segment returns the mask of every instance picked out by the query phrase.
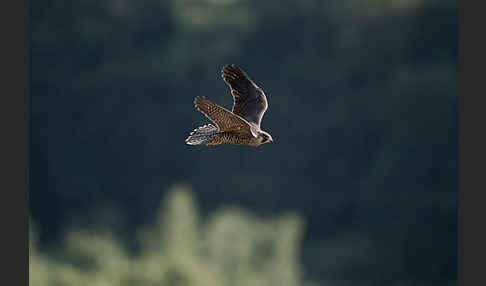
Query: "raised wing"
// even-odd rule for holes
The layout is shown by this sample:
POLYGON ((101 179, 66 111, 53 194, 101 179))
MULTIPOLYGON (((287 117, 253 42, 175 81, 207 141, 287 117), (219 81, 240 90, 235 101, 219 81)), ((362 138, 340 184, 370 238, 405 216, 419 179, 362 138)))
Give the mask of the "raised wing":
POLYGON ((255 124, 259 127, 263 116, 268 106, 267 100, 263 90, 254 83, 245 73, 245 72, 235 65, 233 64, 224 66, 222 70, 222 78, 229 85, 234 101, 234 103, 232 111, 249 122, 255 124))
POLYGON ((209 119, 216 124, 221 131, 234 131, 256 137, 257 135, 251 126, 244 119, 224 108, 212 102, 206 98, 197 96, 194 100, 194 103, 197 109, 202 113, 209 119))

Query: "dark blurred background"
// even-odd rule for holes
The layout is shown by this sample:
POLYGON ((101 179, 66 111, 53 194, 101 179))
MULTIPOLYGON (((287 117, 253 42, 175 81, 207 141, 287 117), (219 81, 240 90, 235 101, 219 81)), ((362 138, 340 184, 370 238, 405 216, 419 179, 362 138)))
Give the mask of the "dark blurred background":
POLYGON ((32 221, 38 226, 40 244, 45 252, 55 251, 67 228, 108 226, 129 246, 138 229, 150 223, 169 187, 176 182, 190 185, 203 217, 227 206, 235 206, 262 217, 294 211, 302 217, 305 225, 299 254, 306 278, 315 281, 346 281, 347 285, 397 285, 402 282, 412 285, 443 285, 457 281, 457 2, 449 0, 362 0, 302 1, 182 0, 161 1, 149 0, 31 1, 31 78, 30 209, 32 221), (258 148, 224 145, 211 148, 185 145, 184 140, 194 128, 207 123, 207 119, 193 108, 193 97, 204 96, 230 109, 233 101, 220 75, 220 69, 227 63, 237 63, 265 91, 269 104, 261 127, 272 134, 275 142, 258 148))

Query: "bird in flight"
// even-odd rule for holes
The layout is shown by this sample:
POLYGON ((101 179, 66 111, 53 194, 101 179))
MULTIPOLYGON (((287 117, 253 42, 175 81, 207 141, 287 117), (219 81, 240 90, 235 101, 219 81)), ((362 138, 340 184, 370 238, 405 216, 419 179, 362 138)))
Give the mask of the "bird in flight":
POLYGON ((209 124, 196 128, 185 141, 187 145, 201 145, 214 146, 224 143, 228 143, 236 145, 247 145, 255 147, 259 146, 263 144, 273 142, 272 136, 260 128, 262 118, 268 106, 267 100, 263 90, 254 83, 246 74, 242 69, 233 64, 231 65, 225 65, 221 71, 223 80, 230 88, 234 103, 233 102, 232 112, 212 102, 208 98, 196 96, 194 100, 195 107, 216 125, 209 124))

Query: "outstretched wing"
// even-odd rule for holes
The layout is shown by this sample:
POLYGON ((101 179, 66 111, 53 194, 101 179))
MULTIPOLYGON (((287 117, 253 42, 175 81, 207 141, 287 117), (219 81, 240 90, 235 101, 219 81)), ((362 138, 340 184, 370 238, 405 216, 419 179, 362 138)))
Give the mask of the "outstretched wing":
POLYGON ((194 100, 194 103, 197 109, 202 113, 209 119, 216 124, 221 131, 234 131, 251 136, 257 137, 255 132, 251 126, 244 119, 224 108, 212 102, 206 98, 197 96, 194 100))
POLYGON ((235 65, 233 64, 224 66, 222 70, 222 78, 229 85, 234 101, 232 112, 247 120, 248 122, 256 124, 259 128, 263 116, 268 106, 267 100, 263 90, 254 83, 245 73, 245 72, 235 65))

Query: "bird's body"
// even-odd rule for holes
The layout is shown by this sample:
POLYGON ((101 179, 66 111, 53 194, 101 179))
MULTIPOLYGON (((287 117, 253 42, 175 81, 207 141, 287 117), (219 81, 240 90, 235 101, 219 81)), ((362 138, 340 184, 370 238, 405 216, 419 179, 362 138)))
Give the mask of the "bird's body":
POLYGON ((212 146, 224 143, 228 143, 236 145, 248 145, 256 147, 265 143, 274 142, 270 134, 260 129, 261 120, 268 106, 265 94, 242 70, 234 65, 225 65, 222 70, 222 75, 223 79, 230 87, 234 102, 232 112, 212 102, 208 99, 203 97, 196 97, 194 100, 195 107, 217 126, 208 124, 195 129, 186 140, 186 143, 190 145, 205 145, 212 146))
POLYGON ((221 132, 218 137, 206 145, 211 146, 213 146, 225 143, 229 143, 235 145, 246 145, 255 146, 255 147, 259 145, 259 143, 258 139, 252 136, 246 136, 233 132, 221 132))

